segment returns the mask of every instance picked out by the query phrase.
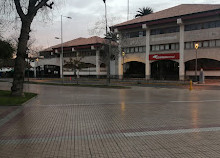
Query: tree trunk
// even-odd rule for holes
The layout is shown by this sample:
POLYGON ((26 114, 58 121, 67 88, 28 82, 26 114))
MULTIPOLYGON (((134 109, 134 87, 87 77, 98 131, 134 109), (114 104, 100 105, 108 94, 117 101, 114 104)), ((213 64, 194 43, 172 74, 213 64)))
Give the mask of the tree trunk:
POLYGON ((25 20, 26 21, 22 21, 22 25, 19 39, 17 51, 17 56, 15 60, 14 74, 13 79, 13 84, 11 88, 11 92, 12 96, 24 96, 23 89, 24 78, 25 72, 25 60, 27 48, 27 43, 29 39, 29 35, 30 31, 31 21, 25 20))
POLYGON ((107 67, 107 76, 106 85, 110 85, 110 76, 111 78, 110 73, 110 62, 111 58, 110 60, 111 56, 112 49, 111 44, 111 40, 108 40, 109 44, 107 58, 107 65, 106 63, 107 67))

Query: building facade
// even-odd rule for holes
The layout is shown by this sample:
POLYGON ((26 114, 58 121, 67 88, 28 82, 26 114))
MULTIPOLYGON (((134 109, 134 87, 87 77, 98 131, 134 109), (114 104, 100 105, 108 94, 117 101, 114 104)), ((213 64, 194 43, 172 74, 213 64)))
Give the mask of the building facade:
POLYGON ((122 23, 111 27, 114 32, 118 33, 120 38, 119 45, 118 74, 120 78, 128 76, 129 77, 144 77, 147 79, 184 80, 199 74, 199 70, 203 69, 206 78, 210 77, 220 77, 220 5, 196 4, 184 4, 170 8, 122 23), (194 47, 195 43, 199 43, 199 47, 196 52, 194 47), (196 58, 197 60, 197 74, 195 70, 196 64, 196 58))
MULTIPOLYGON (((75 75, 86 76, 97 76, 98 78, 101 76, 105 76, 107 72, 106 71, 106 59, 108 48, 108 44, 106 40, 96 36, 88 38, 79 38, 63 43, 63 57, 64 58, 60 57, 61 51, 61 44, 50 47, 39 53, 41 57, 36 63, 36 76, 43 77, 60 77, 62 71, 63 69, 63 76, 71 76, 75 75)), ((115 59, 110 60, 111 70, 111 75, 115 76, 116 72, 115 59)))

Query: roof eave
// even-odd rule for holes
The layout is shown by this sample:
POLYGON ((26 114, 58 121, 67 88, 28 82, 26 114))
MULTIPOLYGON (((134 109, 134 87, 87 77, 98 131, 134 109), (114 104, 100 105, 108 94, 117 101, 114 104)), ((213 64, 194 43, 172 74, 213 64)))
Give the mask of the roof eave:
POLYGON ((184 20, 192 19, 196 18, 205 17, 213 15, 217 15, 220 14, 220 9, 214 9, 216 10, 211 10, 207 11, 194 13, 190 14, 183 15, 171 17, 160 19, 153 20, 149 21, 146 21, 135 23, 125 25, 117 26, 112 26, 111 29, 113 30, 117 28, 119 30, 129 29, 134 28, 142 27, 142 24, 147 24, 148 26, 156 24, 160 24, 170 22, 176 21, 178 18, 182 18, 184 20))

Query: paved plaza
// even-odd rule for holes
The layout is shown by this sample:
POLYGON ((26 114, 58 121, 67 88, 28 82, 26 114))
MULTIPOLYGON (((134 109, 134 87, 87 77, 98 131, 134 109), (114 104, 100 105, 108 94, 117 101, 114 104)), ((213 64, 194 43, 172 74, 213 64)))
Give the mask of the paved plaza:
MULTIPOLYGON (((94 88, 41 85, 31 85, 25 85, 25 91, 38 93, 39 95, 25 104, 21 107, 0 107, 0 158, 16 157, 23 158, 47 157, 88 158, 104 157, 109 158, 182 158, 188 157, 195 158, 220 158, 220 90, 205 90, 199 89, 191 91, 187 89, 143 87, 133 87, 130 89, 116 89, 94 88)), ((10 83, 6 82, 0 82, 0 89, 10 89, 10 83)))

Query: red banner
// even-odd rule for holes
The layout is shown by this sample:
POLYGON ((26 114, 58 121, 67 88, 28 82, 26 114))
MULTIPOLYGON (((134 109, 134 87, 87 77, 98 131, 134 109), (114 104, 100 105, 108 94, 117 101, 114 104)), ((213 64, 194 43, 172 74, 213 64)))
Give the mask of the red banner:
POLYGON ((167 60, 172 59, 170 60, 175 59, 179 59, 179 53, 171 53, 167 54, 153 54, 149 55, 149 60, 167 60))

